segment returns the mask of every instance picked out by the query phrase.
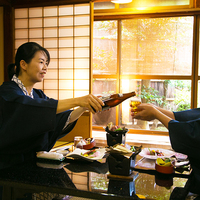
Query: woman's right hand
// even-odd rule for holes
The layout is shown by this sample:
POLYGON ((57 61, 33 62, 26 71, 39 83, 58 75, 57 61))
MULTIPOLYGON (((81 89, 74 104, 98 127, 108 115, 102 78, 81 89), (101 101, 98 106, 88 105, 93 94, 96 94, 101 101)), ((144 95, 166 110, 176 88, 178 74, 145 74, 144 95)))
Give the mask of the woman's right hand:
POLYGON ((91 94, 81 97, 78 98, 78 102, 79 106, 84 107, 88 110, 92 112, 94 115, 94 113, 102 111, 102 106, 104 106, 104 104, 102 100, 95 96, 91 94))

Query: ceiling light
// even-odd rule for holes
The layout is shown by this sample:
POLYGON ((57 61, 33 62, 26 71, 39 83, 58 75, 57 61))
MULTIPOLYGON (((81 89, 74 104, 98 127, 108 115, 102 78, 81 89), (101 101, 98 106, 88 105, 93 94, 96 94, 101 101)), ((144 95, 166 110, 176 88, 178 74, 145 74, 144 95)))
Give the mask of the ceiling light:
POLYGON ((111 0, 112 3, 116 3, 120 4, 131 3, 133 1, 131 0, 111 0))

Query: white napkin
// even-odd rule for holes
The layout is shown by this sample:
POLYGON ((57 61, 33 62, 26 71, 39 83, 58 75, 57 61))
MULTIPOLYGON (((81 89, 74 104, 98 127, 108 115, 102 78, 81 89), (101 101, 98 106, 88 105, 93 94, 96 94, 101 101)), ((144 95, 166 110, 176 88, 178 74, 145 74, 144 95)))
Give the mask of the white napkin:
POLYGON ((52 160, 63 160, 64 158, 63 154, 54 152, 52 152, 41 151, 37 153, 37 158, 54 159, 52 160))

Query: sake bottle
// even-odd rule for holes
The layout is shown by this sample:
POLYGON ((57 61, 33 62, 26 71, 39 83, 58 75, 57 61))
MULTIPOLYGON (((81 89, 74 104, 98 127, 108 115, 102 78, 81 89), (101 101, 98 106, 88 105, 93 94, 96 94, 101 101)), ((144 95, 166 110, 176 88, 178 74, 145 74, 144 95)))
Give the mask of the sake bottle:
POLYGON ((103 96, 99 98, 104 102, 104 103, 106 105, 102 106, 102 111, 106 110, 112 107, 114 107, 118 105, 124 101, 125 100, 131 97, 136 96, 136 94, 135 91, 128 93, 120 93, 109 95, 103 96))

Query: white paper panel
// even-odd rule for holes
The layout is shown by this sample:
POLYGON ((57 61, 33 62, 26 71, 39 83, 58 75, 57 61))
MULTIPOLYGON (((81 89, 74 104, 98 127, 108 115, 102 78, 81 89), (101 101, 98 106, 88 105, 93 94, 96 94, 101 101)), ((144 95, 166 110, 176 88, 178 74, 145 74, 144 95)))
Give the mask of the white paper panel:
POLYGON ((89 36, 90 35, 90 31, 89 26, 77 26, 79 27, 75 27, 75 34, 73 35, 78 36, 89 36))
POLYGON ((29 19, 29 28, 33 28, 42 27, 42 18, 33 18, 29 19))
POLYGON ((30 42, 35 42, 41 45, 42 47, 43 45, 43 40, 41 39, 37 39, 33 38, 35 39, 29 39, 30 42))
POLYGON ((44 7, 44 17, 51 16, 57 16, 57 7, 49 6, 51 7, 44 7))
POLYGON ((48 49, 48 50, 50 54, 50 58, 58 58, 58 54, 56 53, 58 53, 57 49, 48 49))
POLYGON ((86 59, 75 59, 74 62, 74 67, 77 68, 88 68, 89 69, 90 64, 89 59, 90 58, 86 59))
POLYGON ((43 81, 41 82, 37 82, 34 86, 34 88, 39 89, 41 89, 42 91, 43 87, 43 81))
POLYGON ((89 37, 75 37, 74 40, 75 40, 74 44, 75 42, 75 47, 87 47, 88 46, 89 48, 90 41, 89 37))
POLYGON ((86 15, 82 15, 80 16, 75 16, 75 21, 74 25, 89 25, 90 23, 90 19, 89 15, 84 16, 86 15))
POLYGON ((67 38, 60 38, 59 41, 59 47, 73 47, 73 38, 71 37, 67 38))
POLYGON ((57 37, 57 28, 44 28, 44 37, 57 37))
POLYGON ((58 77, 58 70, 50 69, 48 69, 48 71, 45 76, 45 79, 57 79, 58 77))
POLYGON ((76 80, 74 81, 75 83, 75 90, 78 89, 82 89, 89 90, 89 80, 76 80))
POLYGON ((30 29, 29 32, 29 37, 32 38, 42 38, 42 29, 30 29))
POLYGON ((15 18, 27 18, 28 16, 28 8, 24 8, 20 9, 15 9, 15 18))
POLYGON ((56 90, 44 90, 44 93, 50 98, 58 99, 58 91, 56 90))
POLYGON ((44 18, 44 27, 53 27, 57 26, 57 18, 56 17, 52 17, 50 18, 44 18))
POLYGON ((73 58, 73 48, 66 48, 64 49, 60 49, 59 52, 59 57, 62 58, 73 58))
POLYGON ((59 68, 73 68, 73 59, 59 59, 59 68))
MULTIPOLYGON (((56 59, 50 58, 50 62, 48 66, 48 69, 57 69, 58 67, 58 59, 56 59)), ((47 71, 47 73, 48 73, 48 72, 47 71)))
POLYGON ((73 98, 73 90, 59 90, 59 99, 66 99, 73 98))
POLYGON ((89 94, 89 90, 81 91, 76 91, 77 90, 75 90, 74 94, 75 92, 74 97, 79 97, 84 96, 89 94))
POLYGON ((60 80, 59 83, 59 89, 73 89, 73 80, 60 80))
POLYGON ((60 16, 67 15, 73 15, 73 5, 69 5, 67 6, 59 6, 59 14, 60 16))
POLYGON ((74 57, 76 58, 80 58, 79 57, 81 58, 86 57, 86 58, 89 57, 89 48, 75 48, 75 53, 74 57))
POLYGON ((75 12, 74 10, 75 14, 74 12, 75 15, 82 14, 89 14, 90 12, 90 5, 88 4, 78 4, 80 5, 75 5, 75 12))
POLYGON ((15 26, 16 30, 18 28, 28 28, 28 19, 18 19, 16 20, 15 21, 15 26))
POLYGON ((60 69, 59 72, 59 79, 69 79, 73 80, 73 70, 71 69, 67 69, 63 70, 65 69, 60 69))
POLYGON ((23 39, 21 40, 15 40, 15 48, 18 49, 18 47, 22 45, 24 43, 28 42, 28 39, 23 39))
POLYGON ((28 38, 28 29, 17 29, 19 30, 15 30, 15 37, 16 39, 23 38, 28 38))
POLYGON ((47 89, 58 89, 58 80, 44 80, 44 88, 47 89))
POLYGON ((73 26, 73 16, 68 16, 70 17, 59 17, 59 26, 73 26))
POLYGON ((89 69, 75 69, 74 74, 75 72, 74 76, 75 74, 75 79, 89 79, 89 69))
POLYGON ((47 48, 57 48, 58 47, 57 42, 57 38, 54 38, 50 39, 44 39, 44 47, 47 48))
POLYGON ((65 28, 59 28, 59 37, 68 37, 73 36, 73 27, 69 27, 65 28))
POLYGON ((34 8, 29 8, 29 17, 31 18, 38 17, 42 17, 42 7, 36 7, 34 8))

